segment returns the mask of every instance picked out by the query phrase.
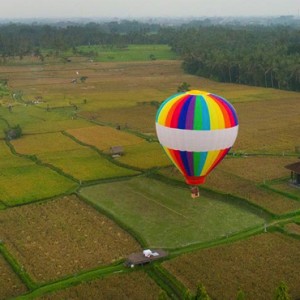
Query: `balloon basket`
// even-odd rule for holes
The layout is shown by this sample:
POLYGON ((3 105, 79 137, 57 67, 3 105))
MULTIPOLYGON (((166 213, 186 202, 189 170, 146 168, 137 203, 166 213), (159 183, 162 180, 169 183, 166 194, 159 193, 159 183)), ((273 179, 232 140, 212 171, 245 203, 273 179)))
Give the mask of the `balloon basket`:
POLYGON ((191 187, 191 197, 194 199, 199 197, 200 196, 199 189, 197 186, 193 186, 195 187, 191 187))

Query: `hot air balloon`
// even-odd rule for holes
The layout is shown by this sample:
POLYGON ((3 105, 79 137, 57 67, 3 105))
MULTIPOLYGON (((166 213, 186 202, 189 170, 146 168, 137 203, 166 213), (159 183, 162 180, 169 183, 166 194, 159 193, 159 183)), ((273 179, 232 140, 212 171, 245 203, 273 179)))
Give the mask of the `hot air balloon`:
POLYGON ((168 156, 185 178, 187 184, 193 186, 197 186, 205 182, 206 177, 221 161, 229 151, 235 142, 238 132, 238 119, 234 108, 228 101, 217 95, 204 91, 192 90, 173 95, 164 101, 160 106, 157 112, 156 119, 156 131, 158 139, 168 156))

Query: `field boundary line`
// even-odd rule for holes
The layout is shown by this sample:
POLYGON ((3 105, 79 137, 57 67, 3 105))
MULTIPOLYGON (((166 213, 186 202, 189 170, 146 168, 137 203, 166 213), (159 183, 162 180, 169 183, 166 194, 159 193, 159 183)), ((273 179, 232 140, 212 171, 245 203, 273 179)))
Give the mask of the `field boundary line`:
POLYGON ((29 290, 34 290, 38 285, 33 281, 29 275, 19 263, 7 249, 2 240, 0 243, 0 252, 3 256, 6 261, 12 269, 14 272, 16 274, 29 290))
POLYGON ((5 140, 5 141, 7 145, 10 149, 12 154, 17 156, 20 157, 30 160, 36 164, 52 170, 53 171, 54 171, 58 174, 75 182, 78 184, 80 183, 80 180, 77 179, 71 175, 65 172, 59 168, 51 164, 43 162, 43 161, 38 158, 35 154, 31 155, 23 154, 17 152, 12 144, 7 140, 5 140))
POLYGON ((86 271, 77 275, 71 275, 63 279, 41 285, 29 292, 12 299, 19 300, 31 299, 64 289, 70 287, 77 285, 83 282, 87 282, 108 276, 117 272, 120 273, 130 272, 130 269, 127 270, 120 262, 119 264, 86 271))
POLYGON ((105 209, 100 206, 98 206, 88 198, 80 193, 80 189, 76 194, 79 199, 84 202, 88 205, 90 206, 100 213, 104 215, 110 219, 123 229, 126 232, 134 239, 135 239, 138 244, 143 248, 144 248, 148 247, 148 243, 144 240, 144 238, 137 233, 134 229, 126 224, 122 221, 116 216, 112 213, 105 209))
POLYGON ((135 171, 143 173, 147 171, 147 170, 131 166, 120 162, 112 158, 110 155, 106 154, 101 150, 95 146, 81 141, 71 134, 65 131, 61 131, 62 134, 68 137, 78 144, 82 146, 88 147, 97 152, 100 156, 104 158, 108 161, 115 165, 120 167, 129 169, 135 171))

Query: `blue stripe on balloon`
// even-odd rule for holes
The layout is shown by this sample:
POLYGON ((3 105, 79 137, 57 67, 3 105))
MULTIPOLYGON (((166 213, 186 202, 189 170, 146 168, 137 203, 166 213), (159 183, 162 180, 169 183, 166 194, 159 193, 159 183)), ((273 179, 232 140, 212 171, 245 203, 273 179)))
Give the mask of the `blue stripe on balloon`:
POLYGON ((202 117, 202 130, 210 130, 210 116, 207 104, 203 96, 200 96, 201 109, 202 117))
POLYGON ((190 95, 187 99, 181 100, 185 102, 184 103, 181 109, 178 120, 177 128, 180 129, 186 129, 186 122, 188 109, 192 98, 190 95))
POLYGON ((197 170, 195 170, 195 176, 200 176, 202 172, 203 168, 205 164, 208 152, 196 152, 198 153, 194 153, 194 155, 199 155, 200 157, 197 168, 197 170))
POLYGON ((182 160, 182 164, 184 165, 184 168, 188 176, 193 176, 192 171, 189 166, 188 155, 187 151, 179 151, 181 160, 182 160))

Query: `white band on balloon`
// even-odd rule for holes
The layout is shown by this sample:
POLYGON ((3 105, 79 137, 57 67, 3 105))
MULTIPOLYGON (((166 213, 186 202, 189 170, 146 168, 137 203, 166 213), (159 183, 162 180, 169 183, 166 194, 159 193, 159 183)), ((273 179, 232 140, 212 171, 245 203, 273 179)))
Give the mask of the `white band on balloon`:
POLYGON ((185 151, 196 152, 202 152, 225 149, 231 147, 234 143, 236 139, 238 132, 238 125, 230 128, 210 130, 193 130, 181 129, 166 127, 157 123, 156 124, 156 130, 159 141, 162 145, 170 149, 185 151))

